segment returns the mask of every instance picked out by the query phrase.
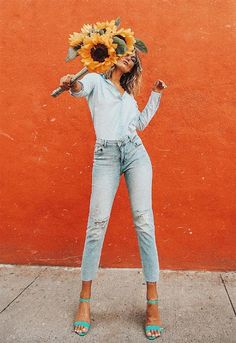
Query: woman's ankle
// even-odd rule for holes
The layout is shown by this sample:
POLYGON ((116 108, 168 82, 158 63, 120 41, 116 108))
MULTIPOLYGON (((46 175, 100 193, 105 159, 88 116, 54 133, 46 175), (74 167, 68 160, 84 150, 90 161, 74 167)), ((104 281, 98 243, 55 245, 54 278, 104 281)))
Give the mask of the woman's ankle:
POLYGON ((83 298, 90 298, 91 296, 92 281, 82 281, 82 287, 80 293, 80 297, 83 298))
POLYGON ((82 290, 80 293, 80 298, 84 298, 87 299, 91 298, 91 292, 87 291, 88 290, 84 291, 82 290))
POLYGON ((158 296, 157 283, 155 282, 147 282, 146 285, 147 286, 146 293, 146 298, 149 299, 154 299, 158 298, 158 296))

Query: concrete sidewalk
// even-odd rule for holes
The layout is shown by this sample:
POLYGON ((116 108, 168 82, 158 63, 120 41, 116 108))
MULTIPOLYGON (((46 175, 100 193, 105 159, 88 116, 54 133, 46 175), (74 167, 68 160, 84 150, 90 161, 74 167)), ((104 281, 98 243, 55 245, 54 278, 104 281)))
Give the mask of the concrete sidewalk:
MULTIPOLYGON (((86 336, 81 337, 72 332, 72 324, 77 307, 80 288, 80 268, 72 268, 37 266, 0 265, 0 343, 7 343, 31 343, 56 342, 64 343, 77 342, 116 343, 131 342, 136 343, 149 341, 144 335, 143 329, 146 305, 145 301, 146 289, 141 269, 99 269, 97 278, 93 283, 93 288, 91 308, 91 330, 86 336)), ((159 286, 160 309, 162 324, 165 329, 161 336, 154 342, 172 342, 231 343, 236 342, 236 319, 235 315, 236 297, 236 273, 204 272, 161 271, 161 276, 159 286)))

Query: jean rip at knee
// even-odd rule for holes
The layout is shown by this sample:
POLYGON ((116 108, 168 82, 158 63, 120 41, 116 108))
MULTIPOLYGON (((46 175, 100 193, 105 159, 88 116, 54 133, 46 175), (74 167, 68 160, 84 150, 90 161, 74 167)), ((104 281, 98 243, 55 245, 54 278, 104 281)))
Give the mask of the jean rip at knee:
POLYGON ((100 240, 101 236, 103 236, 105 232, 109 219, 109 217, 102 218, 92 217, 92 215, 89 219, 88 225, 87 228, 87 235, 88 239, 96 240, 100 240))

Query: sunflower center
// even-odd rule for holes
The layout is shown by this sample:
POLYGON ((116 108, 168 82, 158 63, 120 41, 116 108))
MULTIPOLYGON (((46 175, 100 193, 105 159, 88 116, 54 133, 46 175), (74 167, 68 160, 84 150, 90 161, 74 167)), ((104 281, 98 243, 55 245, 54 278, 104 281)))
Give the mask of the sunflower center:
POLYGON ((104 62, 105 58, 107 58, 109 56, 108 52, 108 48, 103 44, 100 43, 91 48, 91 49, 90 53, 93 60, 100 62, 104 62))

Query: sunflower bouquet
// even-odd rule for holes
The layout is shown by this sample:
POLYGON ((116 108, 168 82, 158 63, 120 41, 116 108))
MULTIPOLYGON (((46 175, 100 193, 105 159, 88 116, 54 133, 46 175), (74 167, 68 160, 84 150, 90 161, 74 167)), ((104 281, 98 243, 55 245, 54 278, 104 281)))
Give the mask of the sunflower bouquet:
MULTIPOLYGON (((114 63, 115 65, 117 61, 122 55, 131 54, 136 49, 142 52, 147 52, 147 48, 144 43, 144 42, 139 39, 134 37, 134 32, 130 29, 119 28, 120 22, 119 16, 117 19, 103 22, 98 22, 94 24, 84 24, 80 32, 74 32, 69 35, 69 47, 66 59, 67 62, 72 60, 79 56, 84 67, 81 71, 74 76, 72 83, 89 71, 92 72, 102 73, 109 69, 114 63)), ((53 91, 51 95, 55 97, 64 91, 60 87, 53 91)))

